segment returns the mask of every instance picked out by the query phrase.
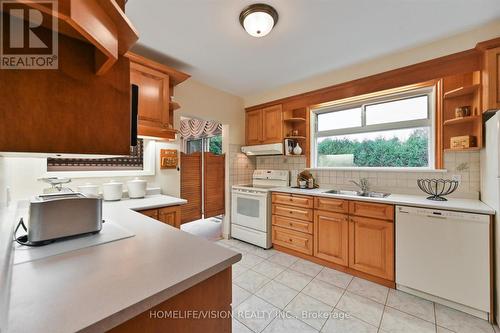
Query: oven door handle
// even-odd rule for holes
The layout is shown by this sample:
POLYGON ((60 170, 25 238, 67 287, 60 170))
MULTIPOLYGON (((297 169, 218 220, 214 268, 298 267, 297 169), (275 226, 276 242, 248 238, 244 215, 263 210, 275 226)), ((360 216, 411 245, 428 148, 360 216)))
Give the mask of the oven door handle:
POLYGON ((266 193, 258 192, 244 191, 236 190, 238 191, 233 191, 233 194, 239 196, 247 196, 264 198, 268 195, 266 193))

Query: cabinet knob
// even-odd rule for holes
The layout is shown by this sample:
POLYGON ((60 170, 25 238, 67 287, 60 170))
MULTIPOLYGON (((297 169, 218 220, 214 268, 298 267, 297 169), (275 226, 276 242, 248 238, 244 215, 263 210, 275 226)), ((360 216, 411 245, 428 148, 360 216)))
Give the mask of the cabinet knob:
POLYGON ((293 214, 293 211, 289 211, 290 214, 293 214))
POLYGON ((288 224, 291 226, 293 226, 293 223, 291 222, 288 224))
POLYGON ((289 242, 293 242, 293 241, 290 237, 289 242))

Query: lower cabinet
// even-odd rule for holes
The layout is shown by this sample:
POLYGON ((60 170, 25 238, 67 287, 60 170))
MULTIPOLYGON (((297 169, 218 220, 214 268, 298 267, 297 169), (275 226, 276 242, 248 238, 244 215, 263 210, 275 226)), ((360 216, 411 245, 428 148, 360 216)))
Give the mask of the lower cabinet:
POLYGON ((181 222, 181 210, 180 206, 170 206, 168 207, 164 207, 156 209, 141 210, 139 213, 160 221, 175 227, 180 228, 181 222))
POLYGON ((348 256, 349 240, 348 215, 323 211, 314 211, 314 227, 315 231, 314 236, 314 256, 340 265, 347 266, 348 264, 348 256))
POLYGON ((300 195, 279 193, 272 193, 272 240, 274 245, 297 252, 297 255, 306 255, 313 261, 325 264, 331 263, 334 268, 336 267, 354 275, 358 275, 367 278, 371 276, 373 281, 393 286, 394 276, 394 205, 362 201, 300 195))
POLYGON ((181 222, 181 211, 180 206, 171 206, 173 207, 169 207, 161 208, 159 210, 159 219, 160 221, 175 227, 180 228, 181 222))
POLYGON ((394 280, 394 225, 392 221, 387 221, 362 217, 350 217, 349 222, 349 267, 357 270, 363 272, 389 280, 394 280))
POLYGON ((312 255, 313 253, 313 239, 312 235, 276 226, 273 226, 272 231, 272 240, 273 244, 280 245, 305 254, 312 255))

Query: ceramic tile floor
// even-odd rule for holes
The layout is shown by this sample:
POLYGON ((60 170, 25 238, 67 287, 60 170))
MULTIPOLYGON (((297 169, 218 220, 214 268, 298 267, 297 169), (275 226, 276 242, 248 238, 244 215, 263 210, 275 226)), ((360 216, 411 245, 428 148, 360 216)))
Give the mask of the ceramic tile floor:
POLYGON ((233 267, 233 333, 301 333, 316 332, 339 333, 389 333, 410 332, 424 333, 428 332, 441 333, 495 333, 495 328, 486 321, 406 293, 388 288, 272 249, 265 250, 234 239, 216 241, 218 245, 230 248, 243 254, 242 260, 233 267))

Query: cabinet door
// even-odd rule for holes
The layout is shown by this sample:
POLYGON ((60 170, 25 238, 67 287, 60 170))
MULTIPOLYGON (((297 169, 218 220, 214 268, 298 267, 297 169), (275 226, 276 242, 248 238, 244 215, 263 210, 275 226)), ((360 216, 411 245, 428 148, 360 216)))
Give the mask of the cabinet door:
POLYGON ((246 145, 257 145, 262 143, 262 128, 263 124, 262 111, 260 108, 259 110, 255 110, 246 112, 246 145))
POLYGON ((169 207, 161 208, 159 210, 159 220, 162 222, 178 228, 180 227, 181 221, 181 211, 179 206, 171 206, 173 207, 169 207))
POLYGON ((349 267, 357 270, 363 272, 389 280, 394 281, 394 225, 392 222, 362 217, 351 217, 349 223, 349 267))
POLYGON ((282 129, 283 127, 282 105, 276 105, 270 107, 264 108, 262 111, 263 125, 262 142, 266 144, 269 143, 281 143, 283 139, 282 129))
POLYGON ((315 210, 314 227, 314 256, 340 265, 347 266, 348 264, 348 216, 344 214, 339 214, 337 213, 315 210))
POLYGON ((484 102, 483 111, 500 109, 500 47, 492 49, 486 50, 484 56, 484 70, 482 74, 483 82, 483 104, 484 102))
POLYGON ((142 214, 157 220, 159 219, 159 213, 158 209, 148 209, 150 210, 146 210, 138 211, 142 214))
POLYGON ((139 116, 139 125, 161 129, 169 127, 169 76, 152 69, 135 63, 131 63, 131 72, 130 77, 131 83, 139 86, 139 102, 138 106, 139 116))

